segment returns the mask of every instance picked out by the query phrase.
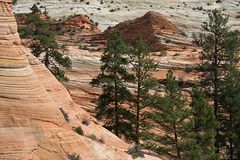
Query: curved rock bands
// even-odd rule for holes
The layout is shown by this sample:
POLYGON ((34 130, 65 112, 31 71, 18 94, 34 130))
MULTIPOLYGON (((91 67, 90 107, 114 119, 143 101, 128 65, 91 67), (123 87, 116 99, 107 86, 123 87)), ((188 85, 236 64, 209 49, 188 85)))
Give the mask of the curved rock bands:
MULTIPOLYGON (((70 155, 78 154, 82 160, 132 160, 131 156, 124 152, 130 146, 118 138, 113 134, 99 125, 94 118, 89 116, 81 107, 74 104, 68 92, 54 77, 45 66, 40 63, 29 51, 20 44, 20 39, 17 30, 17 25, 12 13, 11 6, 11 0, 0 0, 0 160, 68 160, 70 155), (73 131, 72 127, 82 126, 85 135, 95 134, 97 139, 105 138, 105 144, 101 144, 97 140, 93 141, 85 136, 81 136, 73 131), (58 108, 63 108, 69 116, 70 122, 69 126, 58 108), (83 126, 82 123, 83 118, 89 118, 89 126, 83 126)), ((156 159, 150 157, 151 160, 156 159)))

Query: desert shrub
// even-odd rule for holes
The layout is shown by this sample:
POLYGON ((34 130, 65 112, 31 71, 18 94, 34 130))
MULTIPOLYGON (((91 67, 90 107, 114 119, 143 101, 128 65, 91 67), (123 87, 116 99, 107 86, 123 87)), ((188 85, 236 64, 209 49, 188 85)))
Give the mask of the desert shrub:
POLYGON ((133 156, 131 157, 134 159, 140 157, 144 158, 144 154, 143 151, 142 151, 140 146, 138 145, 137 145, 133 146, 133 147, 128 149, 127 153, 133 156))
POLYGON ((70 155, 68 155, 68 159, 71 160, 81 160, 80 156, 75 153, 74 153, 70 155))
POLYGON ((84 135, 84 133, 80 125, 79 127, 75 128, 75 132, 79 134, 80 135, 84 135))
POLYGON ((181 54, 178 53, 176 53, 172 56, 179 56, 181 54))
POLYGON ((103 144, 105 144, 105 141, 103 137, 101 137, 98 141, 103 144))
POLYGON ((89 124, 89 120, 85 118, 82 120, 82 124, 86 125, 87 127, 89 124))
POLYGON ((69 121, 69 117, 67 113, 62 109, 64 108, 60 108, 60 110, 64 118, 68 123, 69 121))
POLYGON ((167 52, 166 49, 162 48, 160 51, 161 55, 164 56, 168 53, 167 52))
POLYGON ((192 52, 197 52, 197 50, 196 49, 192 49, 192 52))
POLYGON ((95 135, 93 134, 91 134, 88 136, 87 137, 94 141, 98 140, 97 139, 95 135))
POLYGON ((188 74, 189 73, 193 71, 193 68, 191 67, 186 67, 185 70, 188 74))
POLYGON ((164 42, 167 43, 171 43, 171 41, 172 40, 168 39, 164 42))

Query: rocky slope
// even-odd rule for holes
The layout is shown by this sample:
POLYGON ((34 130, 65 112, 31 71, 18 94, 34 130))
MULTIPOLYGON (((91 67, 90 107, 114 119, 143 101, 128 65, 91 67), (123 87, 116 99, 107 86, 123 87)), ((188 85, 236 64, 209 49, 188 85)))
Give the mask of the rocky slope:
MULTIPOLYGON (((82 159, 91 160, 113 160, 124 159, 122 160, 132 159, 131 156, 124 152, 129 146, 115 136, 98 125, 96 121, 80 108, 81 107, 74 104, 65 88, 54 78, 46 68, 33 57, 27 49, 22 46, 17 31, 17 25, 11 9, 11 4, 12 0, 0 0, 0 160, 27 160, 31 159, 36 160, 65 160, 70 159, 70 156, 76 153, 82 159), (83 127, 85 135, 96 134, 97 139, 102 135, 105 139, 105 144, 102 144, 97 141, 93 141, 85 136, 81 136, 75 133, 71 128, 81 125, 82 118, 87 118, 89 121, 89 125, 83 127), (65 120, 59 108, 63 108, 68 113, 70 120, 70 126, 65 120)), ((147 155, 145 159, 159 159, 147 155)))

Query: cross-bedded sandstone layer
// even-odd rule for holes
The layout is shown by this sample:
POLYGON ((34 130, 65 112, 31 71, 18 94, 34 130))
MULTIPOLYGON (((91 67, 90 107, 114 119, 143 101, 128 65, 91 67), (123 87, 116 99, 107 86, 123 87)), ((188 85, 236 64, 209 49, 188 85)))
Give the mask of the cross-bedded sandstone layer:
MULTIPOLYGON (((27 49, 21 45, 17 30, 17 25, 11 9, 11 4, 12 0, 0 0, 0 160, 66 160, 75 153, 85 160, 122 160, 132 159, 131 156, 124 152, 129 146, 124 142, 100 126, 94 119, 81 109, 81 107, 74 104, 67 91, 35 57, 33 57, 27 49), (95 134, 97 138, 102 137, 106 138, 105 145, 91 140, 85 136, 81 136, 75 133, 72 128, 81 125, 82 118, 89 118, 89 126, 82 126, 85 135, 95 134), (58 108, 62 108, 69 114, 70 124, 65 121, 63 116, 58 108)), ((148 156, 145 159, 159 159, 148 156)))

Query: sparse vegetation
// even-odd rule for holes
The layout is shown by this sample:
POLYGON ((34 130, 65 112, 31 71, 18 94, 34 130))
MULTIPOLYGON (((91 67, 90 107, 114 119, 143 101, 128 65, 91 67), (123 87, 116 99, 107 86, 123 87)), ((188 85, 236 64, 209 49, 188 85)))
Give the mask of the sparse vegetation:
POLYGON ((63 108, 60 108, 60 110, 63 115, 64 119, 68 122, 69 122, 69 118, 67 113, 65 112, 63 108))
POLYGON ((71 68, 71 60, 68 56, 64 56, 64 52, 68 51, 67 50, 66 46, 61 44, 57 42, 56 38, 56 34, 53 27, 51 26, 50 25, 48 21, 41 19, 38 13, 41 12, 38 8, 36 4, 34 4, 31 9, 32 13, 28 14, 27 21, 26 19, 27 26, 19 31, 21 38, 33 39, 31 44, 30 47, 32 49, 32 53, 41 60, 44 64, 55 76, 59 81, 68 81, 68 79, 65 75, 64 69, 70 70, 71 68))
POLYGON ((134 159, 139 157, 144 158, 144 154, 143 151, 142 151, 140 146, 138 145, 134 145, 133 147, 128 149, 127 153, 133 156, 131 157, 134 159))
POLYGON ((74 129, 76 130, 74 130, 77 134, 82 135, 84 135, 84 133, 81 127, 81 126, 78 127, 74 129))
POLYGON ((71 160, 81 160, 80 156, 75 153, 74 153, 70 155, 68 155, 68 159, 71 160))
POLYGON ((197 52, 197 49, 193 48, 195 49, 192 49, 192 52, 197 52))
POLYGON ((12 4, 15 5, 17 4, 17 0, 12 0, 12 4))
POLYGON ((91 134, 87 136, 89 138, 94 141, 97 141, 97 139, 95 135, 93 134, 91 134))
POLYGON ((89 124, 89 120, 85 118, 82 120, 82 124, 86 125, 87 127, 89 124))

